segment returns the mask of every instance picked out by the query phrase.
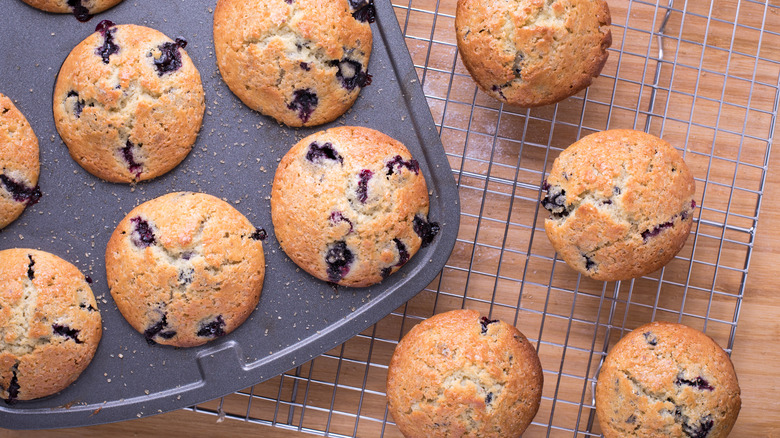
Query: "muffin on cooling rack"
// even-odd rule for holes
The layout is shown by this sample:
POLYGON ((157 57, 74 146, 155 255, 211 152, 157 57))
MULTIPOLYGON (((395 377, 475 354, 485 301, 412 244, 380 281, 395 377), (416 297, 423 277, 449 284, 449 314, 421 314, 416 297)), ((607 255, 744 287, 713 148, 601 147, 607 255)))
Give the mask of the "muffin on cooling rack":
POLYGON ((372 48, 372 33, 369 23, 374 20, 373 0, 219 0, 214 13, 214 43, 218 66, 225 83, 246 105, 289 126, 313 126, 332 121, 348 110, 357 98, 361 89, 372 82, 367 70, 372 48))
POLYGON ((275 234, 283 250, 297 265, 321 280, 346 286, 362 287, 378 283, 400 269, 419 249, 431 243, 439 230, 439 225, 428 220, 429 201, 426 182, 421 167, 402 143, 378 131, 369 128, 348 126, 333 128, 310 135, 292 147, 279 163, 274 179, 271 198, 271 210, 275 234))
POLYGON ((72 13, 80 21, 87 21, 92 18, 92 15, 101 12, 110 8, 121 2, 123 0, 22 0, 28 4, 44 11, 56 13, 72 13))
POLYGON ((133 209, 119 224, 107 244, 105 260, 109 290, 119 310, 131 326, 144 335, 148 342, 183 347, 200 345, 230 333, 244 322, 258 304, 264 279, 265 263, 262 241, 267 235, 263 229, 255 228, 244 215, 227 203, 211 195, 177 191, 146 202, 133 209))
POLYGON ((41 191, 37 184, 40 170, 39 155, 39 144, 36 136, 27 120, 8 97, 0 93, 0 229, 5 227, 19 217, 27 206, 37 203, 41 196, 41 191))
POLYGON ((387 392, 389 412, 405 437, 516 437, 521 435, 537 413, 541 398, 543 379, 542 369, 536 351, 520 331, 507 323, 482 317, 475 310, 455 310, 434 316, 416 325, 397 345, 388 369, 387 392))
POLYGON ((611 19, 607 2, 603 0, 529 0, 507 1, 458 0, 455 23, 457 43, 463 63, 482 90, 497 100, 524 107, 534 107, 558 102, 586 88, 600 73, 608 57, 607 50, 611 44, 611 19))
POLYGON ((683 247, 690 232, 693 220, 695 183, 692 174, 680 155, 670 144, 655 136, 634 130, 609 130, 588 135, 568 147, 556 159, 543 187, 546 193, 541 203, 550 213, 550 218, 545 221, 545 231, 556 251, 570 267, 591 278, 605 281, 626 280, 644 275, 659 269, 669 262, 683 247))
POLYGON ((55 255, 42 251, 18 248, 0 251, 0 397, 10 404, 18 400, 29 400, 50 395, 62 390, 75 381, 92 360, 102 334, 102 322, 93 293, 83 274, 73 265, 55 255))
POLYGON ((90 173, 107 181, 127 183, 151 179, 170 171, 188 155, 200 129, 205 107, 204 94, 199 73, 184 49, 186 42, 182 39, 172 40, 154 29, 128 24, 119 26, 105 19, 97 27, 96 31, 73 49, 61 67, 54 90, 53 109, 55 124, 73 159, 90 173))
POLYGON ((601 367, 596 388, 596 412, 605 438, 642 437, 719 438, 728 436, 738 416, 741 404, 740 391, 735 371, 727 354, 710 337, 699 331, 681 324, 664 322, 655 322, 641 326, 622 338, 609 353, 601 367))

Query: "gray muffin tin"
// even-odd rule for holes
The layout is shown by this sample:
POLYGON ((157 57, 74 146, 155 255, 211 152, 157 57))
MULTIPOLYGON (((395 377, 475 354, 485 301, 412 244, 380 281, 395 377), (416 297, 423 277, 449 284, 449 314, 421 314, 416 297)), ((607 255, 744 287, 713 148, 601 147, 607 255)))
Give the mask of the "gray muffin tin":
POLYGON ((219 76, 213 48, 212 19, 216 1, 128 0, 82 24, 70 15, 47 14, 16 0, 4 1, 0 24, 0 92, 10 97, 31 123, 41 145, 41 202, 28 208, 19 219, 0 232, 0 249, 27 247, 50 251, 74 264, 92 279, 105 330, 94 360, 74 384, 54 396, 9 405, 0 400, 0 428, 21 429, 83 426, 143 417, 201 403, 246 388, 306 362, 364 330, 422 290, 442 270, 455 243, 459 220, 458 191, 390 1, 377 0, 373 52, 368 70, 373 76, 373 83, 363 90, 352 110, 334 122, 316 128, 290 129, 245 107, 229 90, 219 76), (379 284, 368 288, 335 288, 304 273, 280 249, 271 224, 269 198, 276 165, 289 148, 304 136, 325 128, 345 124, 373 127, 403 142, 420 163, 430 191, 430 219, 442 225, 440 233, 429 247, 420 250, 401 270, 379 284), (261 301, 249 319, 231 334, 200 347, 184 349, 147 344, 143 336, 132 329, 117 310, 106 284, 103 252, 116 224, 136 205, 172 191, 199 191, 223 198, 248 217, 253 224, 269 231, 264 244, 267 268, 261 301), (167 175, 133 186, 108 183, 90 175, 71 159, 54 126, 51 107, 52 91, 58 70, 68 53, 104 19, 147 26, 188 41, 187 50, 202 75, 206 97, 206 113, 201 133, 190 155, 167 175))

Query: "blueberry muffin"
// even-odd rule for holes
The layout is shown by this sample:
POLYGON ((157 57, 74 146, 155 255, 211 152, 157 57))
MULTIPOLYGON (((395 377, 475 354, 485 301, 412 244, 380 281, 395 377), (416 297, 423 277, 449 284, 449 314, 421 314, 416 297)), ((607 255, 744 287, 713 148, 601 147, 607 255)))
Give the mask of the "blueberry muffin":
POLYGON ((520 331, 507 323, 482 317, 474 310, 456 310, 436 315, 416 325, 397 345, 388 369, 387 396, 390 414, 405 437, 519 437, 537 414, 542 394, 543 376, 541 365, 536 351, 520 331))
POLYGON ((102 322, 93 293, 83 274, 73 265, 54 255, 42 251, 16 248, 0 251, 0 398, 10 405, 17 400, 29 400, 46 396, 59 392, 75 381, 92 360, 102 334, 102 322))
POLYGON ((106 268, 109 289, 119 310, 131 326, 144 335, 148 342, 183 347, 196 346, 228 334, 242 324, 258 304, 262 288, 265 268, 262 240, 267 236, 264 230, 253 226, 245 216, 225 202, 208 194, 185 192, 168 194, 144 203, 132 210, 119 224, 110 238, 106 251, 106 268))
POLYGON ((630 437, 642 437, 719 438, 728 436, 738 416, 741 404, 740 390, 734 368, 727 354, 711 338, 697 330, 678 323, 656 322, 641 326, 621 339, 608 354, 601 368, 596 387, 596 412, 605 438, 630 437))
POLYGON ((185 158, 193 146, 200 128, 205 107, 204 94, 199 73, 184 50, 186 43, 181 37, 174 41, 156 30, 136 25, 117 25, 105 20, 97 26, 97 30, 74 48, 61 67, 54 90, 53 109, 56 127, 74 160, 92 174, 107 181, 127 183, 151 179, 170 171, 185 158))
POLYGON ((431 243, 439 229, 439 224, 428 221, 428 194, 424 176, 419 165, 403 144, 378 131, 361 127, 338 127, 312 134, 293 146, 280 162, 274 178, 271 199, 272 218, 276 237, 285 253, 299 266, 319 279, 345 286, 366 286, 377 283, 399 269, 422 247, 431 243))
POLYGON ((599 75, 608 57, 607 50, 611 44, 611 18, 606 0, 520 0, 502 1, 458 0, 455 21, 457 44, 463 63, 482 90, 497 100, 524 107, 534 107, 555 103, 578 92, 590 85, 592 80, 599 75))
POLYGON ((693 220, 695 183, 693 176, 680 155, 671 145, 659 138, 643 132, 631 130, 609 130, 588 135, 565 149, 555 161, 543 187, 546 192, 541 205, 552 214, 545 222, 546 233, 556 251, 570 267, 591 278, 604 281, 625 280, 641 276, 659 269, 671 260, 682 248, 690 232, 693 220))
POLYGON ((41 196, 41 191, 37 184, 40 170, 38 140, 30 125, 24 116, 5 95, 0 94, 0 229, 5 227, 19 217, 27 206, 37 203, 41 196))
POLYGON ((219 69, 226 84, 246 105, 289 126, 313 126, 332 121, 348 110, 356 99, 361 89, 371 83, 371 75, 366 73, 372 48, 372 33, 369 25, 374 19, 373 0, 219 0, 214 13, 214 43, 219 69))
POLYGON ((123 1, 121 0, 22 0, 28 4, 44 11, 56 13, 71 13, 80 21, 85 22, 92 18, 93 15, 108 9, 123 1))

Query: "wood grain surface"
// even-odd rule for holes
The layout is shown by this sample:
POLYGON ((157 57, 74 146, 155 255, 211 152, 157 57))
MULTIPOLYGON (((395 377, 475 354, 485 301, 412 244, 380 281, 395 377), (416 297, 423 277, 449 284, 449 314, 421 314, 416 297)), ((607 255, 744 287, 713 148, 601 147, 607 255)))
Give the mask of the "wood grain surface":
MULTIPOLYGON (((769 168, 751 260, 732 355, 742 391, 742 410, 731 436, 738 437, 780 437, 780 302, 775 282, 780 273, 780 188, 780 153, 776 152, 770 157, 769 168)), ((711 9, 708 2, 686 2, 690 8, 701 9, 683 21, 680 14, 673 15, 669 23, 670 33, 695 42, 699 38, 708 38, 709 43, 746 51, 755 44, 760 35, 748 27, 765 25, 774 34, 763 39, 762 53, 775 53, 769 57, 778 62, 756 64, 755 59, 743 56, 729 56, 729 51, 703 51, 695 45, 679 45, 676 52, 679 61, 690 57, 692 64, 701 63, 704 69, 717 70, 722 63, 728 63, 729 75, 736 71, 771 84, 777 83, 780 61, 780 3, 776 0, 768 0, 768 14, 745 12, 751 6, 736 0, 723 1, 713 0, 715 6, 711 9), (723 23, 704 19, 708 14, 747 22, 747 28, 719 27, 723 23)), ((230 419, 218 422, 215 416, 183 410, 119 423, 63 430, 17 431, 0 429, 0 438, 41 437, 93 437, 176 436, 198 437, 239 436, 294 437, 311 435, 230 419)), ((686 95, 665 94, 663 89, 655 98, 663 108, 656 109, 670 118, 661 128, 656 119, 650 121, 650 132, 663 130, 664 138, 678 145, 689 139, 687 160, 698 178, 713 181, 728 180, 737 172, 728 160, 708 160, 707 154, 697 154, 697 139, 709 135, 704 130, 691 132, 692 126, 673 122, 675 118, 686 120, 692 117, 702 125, 720 123, 721 129, 741 132, 746 124, 752 127, 758 124, 765 130, 768 125, 766 119, 750 119, 751 115, 740 117, 718 117, 719 106, 705 99, 693 107, 685 102, 686 95)), ((599 101, 617 99, 622 102, 634 100, 634 108, 645 108, 648 100, 646 58, 626 55, 621 61, 626 70, 617 71, 616 52, 612 54, 603 76, 593 83, 587 99, 599 101), (629 76, 639 74, 637 89, 620 85, 612 78, 629 76)), ((537 119, 528 116, 525 125, 514 123, 498 124, 490 113, 482 120, 469 105, 458 110, 458 105, 451 105, 444 121, 443 140, 447 149, 461 141, 459 126, 467 120, 469 129, 478 132, 482 129, 490 135, 491 127, 499 126, 499 136, 535 142, 534 135, 540 135, 539 144, 548 143, 553 136, 550 131, 522 132, 537 119)), ((613 30, 615 41, 628 51, 641 53, 654 43, 649 36, 632 32, 630 23, 660 22, 658 10, 636 1, 637 7, 629 9, 627 0, 612 0, 610 4, 614 23, 630 24, 613 30)), ((576 102, 572 107, 562 103, 555 117, 561 120, 572 118, 583 121, 584 126, 644 127, 645 116, 636 111, 607 110, 603 107, 596 106, 580 119, 583 105, 576 102)), ((737 102, 744 101, 738 95, 745 90, 718 79, 718 75, 703 74, 687 77, 685 69, 681 68, 672 76, 669 69, 664 70, 660 81, 680 88, 691 87, 697 96, 713 96, 716 104, 719 96, 732 95, 737 102)), ((426 15, 409 14, 407 34, 447 41, 452 41, 454 31, 447 28, 451 20, 442 19, 443 28, 432 31, 426 15)), ((714 208, 701 214, 704 220, 718 221, 716 209, 748 211, 755 206, 756 198, 748 195, 730 200, 705 198, 706 205, 714 208)), ((430 56, 427 65, 453 58, 452 45, 429 51, 430 44, 411 39, 408 43, 416 64, 425 64, 425 56, 430 56)), ((452 80, 457 88, 474 90, 460 62, 454 68, 461 76, 445 77, 443 84, 438 81, 436 71, 418 71, 428 75, 425 85, 427 95, 439 93, 452 80)), ((484 160, 471 159, 466 155, 489 157, 493 144, 488 142, 482 145, 476 145, 469 154, 459 152, 450 157, 451 165, 478 173, 484 171, 484 160)), ((506 231, 505 224, 498 221, 486 225, 464 220, 460 229, 464 236, 473 235, 478 228, 482 236, 491 236, 500 241, 506 231)), ((774 88, 749 89, 746 96, 751 105, 772 108, 775 99, 774 88)), ((415 8, 432 10, 436 4, 445 15, 454 13, 455 0, 423 0, 414 2, 415 8)), ((307 391, 308 397, 328 406, 336 393, 329 387, 307 391)), ((410 312, 425 316, 432 294, 422 294, 410 302, 410 312)), ((517 173, 509 166, 490 169, 490 177, 521 181, 525 176, 517 173)), ((469 267, 468 252, 457 246, 450 264, 469 267)), ((355 398, 335 398, 333 406, 338 410, 354 412, 355 398)), ((252 416, 256 418, 270 418, 274 416, 274 404, 254 407, 252 416)), ((739 287, 741 277, 730 277, 724 274, 716 286, 727 290, 739 287)), ((383 374, 368 374, 367 386, 380 392, 384 390, 383 374)), ((364 409, 373 409, 381 415, 385 402, 380 396, 364 400, 364 409)), ((763 162, 763 149, 755 151, 747 145, 740 159, 763 162)), ((478 195, 471 200, 471 191, 461 188, 463 209, 467 211, 474 202, 482 202, 478 195)), ((388 364, 392 348, 378 349, 370 360, 388 364)), ((441 100, 431 99, 429 103, 438 124, 444 117, 441 100)), ((718 252, 719 242, 703 239, 697 243, 699 250, 718 252)), ((483 259, 477 259, 472 266, 489 272, 492 263, 488 253, 483 259)), ((450 304, 443 298, 434 308, 436 312, 461 305, 457 298, 450 304)), ((730 147, 713 140, 709 153, 729 155, 730 151, 718 149, 730 147)), ((460 286, 457 275, 452 274, 442 287, 457 291, 460 286)), ((465 293, 472 294, 471 288, 493 288, 492 278, 484 285, 477 279, 471 279, 473 283, 465 293)), ((473 100, 485 108, 497 108, 496 104, 478 94, 473 100)), ((539 160, 539 169, 548 169, 552 161, 531 155, 530 160, 539 160)), ((544 362, 555 364, 557 360, 552 353, 540 351, 544 362)), ((571 132, 561 140, 553 140, 561 149, 577 132, 571 132)), ((755 179, 753 187, 758 187, 760 171, 749 175, 739 175, 746 180, 755 179)), ((358 436, 377 436, 376 428, 358 431, 358 436)), ((738 256, 738 250, 723 248, 722 257, 738 256)), ((681 274, 684 284, 687 271, 677 273, 674 268, 669 268, 669 279, 681 274)), ((394 426, 388 424, 385 436, 400 436, 394 426)), ((719 185, 711 185, 707 196, 719 196, 719 185)), ((344 417, 344 431, 354 427, 354 419, 344 417)), ((312 414, 312 418, 320 420, 319 428, 324 428, 327 416, 312 414)), ((539 184, 539 173, 528 176, 528 184, 539 184)), ((696 295, 689 298, 692 308, 702 305, 696 295)), ((576 277, 565 272, 561 274, 563 281, 576 281, 576 277)), ((539 282, 552 281, 546 272, 540 272, 539 282)), ((479 178, 472 181, 463 178, 462 184, 480 185, 479 178)), ((362 370, 356 370, 358 388, 364 375, 362 370)), ((488 208, 503 209, 500 198, 488 208)), ((501 262, 506 266, 517 262, 505 257, 501 262)), ((780 137, 780 123, 773 132, 774 139, 780 137)), ((503 149, 499 148, 492 159, 500 160, 503 149)), ((406 23, 406 12, 398 14, 402 25, 406 23)), ((572 434, 553 431, 552 436, 568 436, 572 434)), ((527 436, 545 436, 540 429, 527 436)), ((232 398, 226 398, 226 404, 239 403, 232 398)), ((505 187, 497 184, 494 191, 501 192, 505 187)), ((707 227, 702 223, 699 230, 706 234, 707 227)), ((523 293, 534 294, 534 289, 530 287, 523 293)), ((325 380, 334 378, 333 374, 320 377, 325 380)), ((533 271, 526 277, 536 281, 533 271)), ((575 356, 566 360, 575 364, 577 360, 575 356)), ((567 303, 551 303, 565 308, 567 303)), ((640 314, 638 318, 647 318, 648 314, 640 314)), ((240 413, 242 408, 237 405, 235 411, 240 413)), ((338 417, 334 417, 333 422, 343 421, 338 417)), ((216 403, 208 403, 208 407, 214 408, 216 403)), ((537 334, 525 332, 530 338, 537 334)), ((528 197, 538 196, 533 191, 528 197)), ((587 300, 581 306, 588 307, 587 300)), ((580 399, 578 393, 571 396, 580 399)), ((714 306, 722 304, 715 300, 714 306)), ((694 284, 698 279, 690 278, 694 284)))

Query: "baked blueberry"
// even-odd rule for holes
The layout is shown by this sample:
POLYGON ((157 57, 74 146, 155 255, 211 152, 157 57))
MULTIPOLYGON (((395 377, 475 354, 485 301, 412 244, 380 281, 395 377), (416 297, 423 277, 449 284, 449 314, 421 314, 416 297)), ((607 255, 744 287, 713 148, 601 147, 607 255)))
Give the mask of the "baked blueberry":
POLYGON ((325 258, 328 268, 327 269, 328 277, 331 282, 336 283, 342 279, 350 270, 350 266, 354 260, 354 255, 348 248, 345 241, 337 241, 328 247, 328 248, 325 258))
POLYGON ((68 92, 67 97, 76 97, 73 106, 73 110, 75 117, 79 119, 85 105, 85 101, 79 99, 79 94, 75 91, 72 90, 68 92))
POLYGON ((704 390, 713 391, 714 387, 710 385, 708 381, 700 376, 693 379, 685 379, 682 375, 678 375, 674 382, 676 385, 680 386, 684 385, 693 387, 700 390, 704 390))
POLYGON ((376 13, 374 4, 373 0, 350 0, 350 5, 353 11, 352 16, 357 20, 363 22, 367 22, 371 23, 375 22, 376 17, 376 13))
POLYGON ((312 162, 317 162, 326 159, 338 161, 343 164, 343 157, 334 149, 332 144, 328 142, 321 144, 315 141, 311 143, 306 155, 306 159, 312 162))
POLYGON ((288 109, 296 112, 303 123, 307 123, 318 104, 318 97, 311 89, 300 89, 293 92, 293 101, 287 105, 288 109))
POLYGON ((92 17, 87 8, 82 5, 82 0, 68 0, 67 2, 68 6, 72 9, 73 13, 77 20, 81 22, 85 22, 89 21, 92 17))
POLYGON ((146 248, 156 243, 156 241, 152 227, 150 226, 148 222, 140 217, 135 217, 130 220, 135 226, 131 236, 131 239, 134 245, 140 248, 146 248))
MULTIPOLYGON (((122 156, 127 164, 128 169, 131 173, 135 174, 136 178, 139 178, 142 172, 143 167, 141 163, 136 162, 135 159, 134 149, 136 146, 128 139, 125 146, 121 150, 122 156)), ((139 143, 138 148, 142 147, 139 143)))
POLYGON ((359 178, 357 190, 358 200, 362 203, 366 203, 368 196, 367 192, 368 190, 368 183, 373 175, 372 171, 368 169, 362 169, 359 174, 359 178))
POLYGON ((482 316, 479 321, 481 325, 481 332, 482 334, 486 334, 488 329, 487 326, 494 323, 498 322, 498 320, 491 320, 486 317, 482 316))
POLYGON ((429 222, 428 219, 420 215, 416 215, 413 221, 413 229, 417 235, 421 238, 421 247, 428 247, 440 230, 440 225, 436 222, 429 222))
POLYGON ((332 212, 329 219, 331 223, 335 225, 339 223, 340 222, 347 222, 349 225, 349 232, 353 232, 353 224, 348 218, 344 217, 342 213, 334 211, 335 212, 332 212))
POLYGON ((262 228, 256 228, 255 232, 251 235, 250 234, 250 238, 254 240, 258 240, 262 241, 266 239, 267 237, 267 231, 262 228))
POLYGON ((79 340, 78 337, 80 330, 76 329, 73 329, 66 325, 56 324, 56 323, 52 325, 53 332, 58 335, 65 337, 72 340, 77 344, 83 343, 83 341, 79 340))
POLYGON ((28 254, 29 262, 27 272, 27 276, 30 280, 34 280, 34 270, 33 268, 35 264, 35 262, 31 254, 28 254))
POLYGON ((0 182, 11 195, 16 202, 25 203, 29 206, 37 203, 41 197, 42 193, 39 186, 36 186, 31 188, 22 183, 18 182, 4 174, 0 174, 0 182))
POLYGON ((372 76, 363 70, 363 66, 359 62, 345 57, 344 59, 331 61, 331 65, 338 67, 338 70, 336 76, 340 81, 343 87, 348 90, 352 90, 357 87, 362 88, 371 84, 372 80, 372 76))
POLYGON ((155 344, 154 338, 158 336, 164 339, 171 339, 176 335, 176 331, 170 330, 164 331, 168 325, 167 320, 167 316, 164 312, 161 319, 156 323, 148 328, 144 331, 144 335, 147 341, 150 345, 155 344))
POLYGON ((559 219, 567 216, 570 212, 566 205, 566 193, 559 185, 551 186, 545 181, 542 188, 547 191, 547 195, 542 200, 542 206, 551 213, 552 218, 559 219))
MULTIPOLYGON (((176 38, 175 42, 168 42, 164 43, 158 47, 160 54, 159 58, 155 58, 153 62, 159 76, 178 70, 182 65, 181 55, 179 51, 180 48, 185 48, 187 44, 186 40, 182 38, 176 38)), ((148 56, 154 56, 150 52, 148 56)))
POLYGON ((413 172, 416 174, 419 174, 419 164, 416 160, 412 159, 408 160, 404 160, 399 154, 391 160, 386 163, 387 170, 387 175, 392 175, 397 167, 399 170, 404 167, 413 172))
POLYGON ((5 401, 7 404, 11 404, 15 403, 17 399, 19 394, 20 386, 18 382, 17 374, 18 370, 18 363, 12 367, 12 376, 11 380, 7 389, 8 397, 5 401))
POLYGON ((651 332, 644 332, 643 335, 647 343, 652 346, 656 346, 657 344, 657 339, 655 335, 651 332))
POLYGON ((197 336, 202 337, 221 337, 226 335, 225 330, 224 332, 225 323, 222 317, 222 315, 218 315, 214 320, 201 325, 201 326, 197 333, 197 336))
POLYGON ((96 30, 98 32, 104 37, 104 41, 102 45, 96 49, 96 54, 102 58, 104 64, 108 64, 110 60, 110 55, 118 53, 119 47, 114 41, 114 36, 115 30, 113 21, 108 20, 103 20, 97 25, 96 30))

